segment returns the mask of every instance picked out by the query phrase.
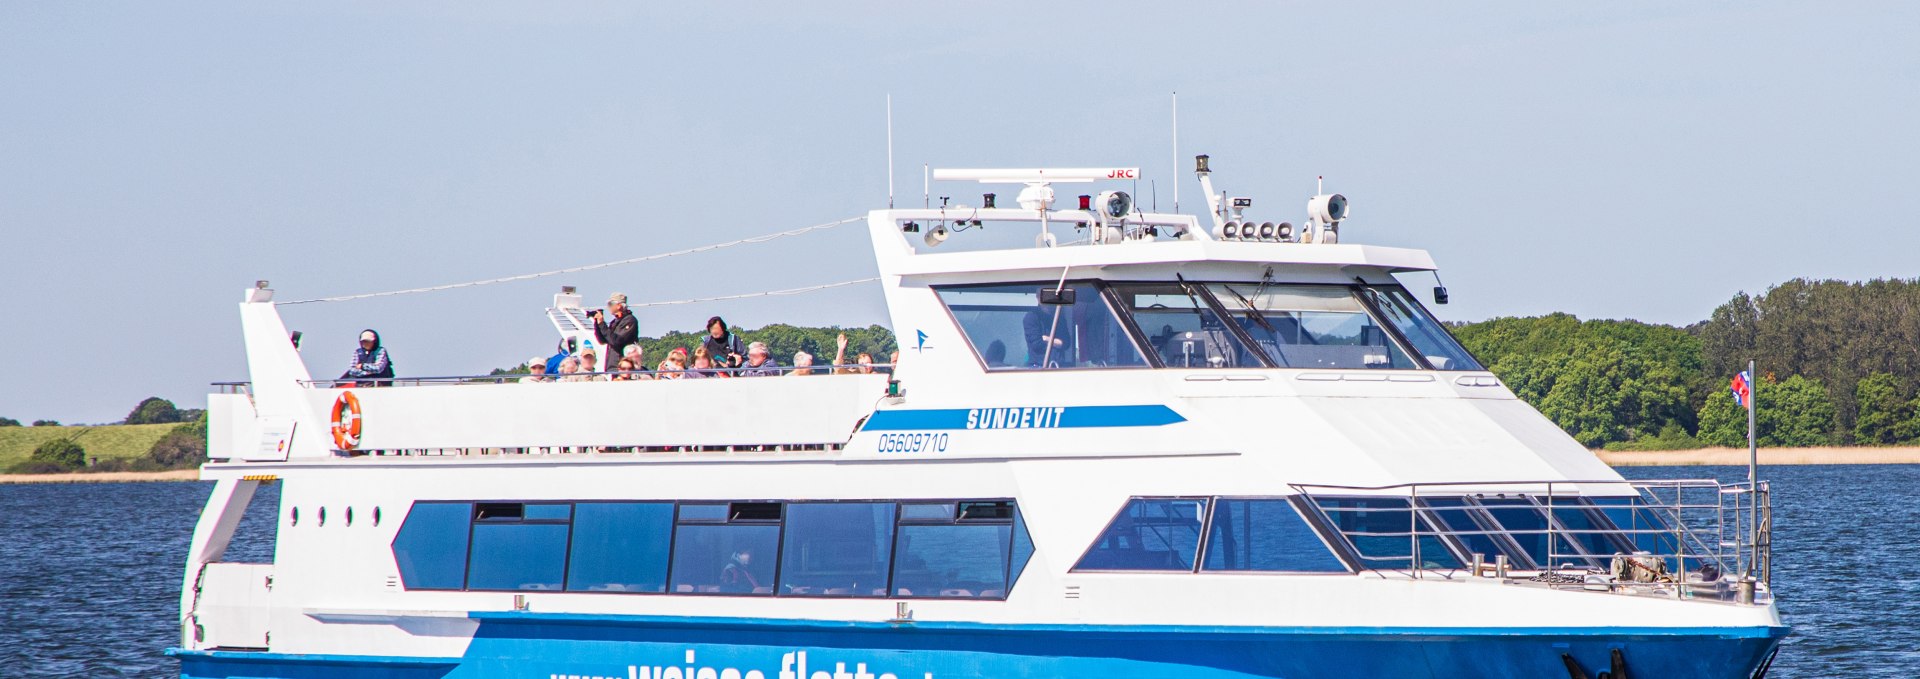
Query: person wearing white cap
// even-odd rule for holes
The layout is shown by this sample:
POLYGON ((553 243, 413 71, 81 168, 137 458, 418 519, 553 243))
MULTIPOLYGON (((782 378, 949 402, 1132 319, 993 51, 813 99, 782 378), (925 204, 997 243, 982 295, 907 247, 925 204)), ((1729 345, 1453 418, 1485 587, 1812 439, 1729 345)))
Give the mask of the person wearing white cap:
MULTIPOLYGON (((382 346, 378 333, 371 329, 366 329, 361 333, 352 363, 340 379, 381 378, 391 378, 395 375, 390 357, 386 349, 382 346)), ((357 381, 356 386, 364 387, 387 386, 390 382, 383 380, 357 381)))
POLYGON ((553 381, 550 377, 547 377, 546 368, 546 359, 541 357, 534 357, 528 361, 526 365, 529 376, 519 380, 520 383, 544 383, 553 381))
MULTIPOLYGON (((601 345, 605 347, 610 361, 616 361, 624 355, 625 348, 638 342, 637 320, 628 308, 626 295, 616 292, 608 297, 608 312, 612 317, 611 321, 607 320, 599 310, 590 311, 589 316, 594 319, 595 333, 601 345)), ((598 365, 588 370, 599 370, 598 365)))

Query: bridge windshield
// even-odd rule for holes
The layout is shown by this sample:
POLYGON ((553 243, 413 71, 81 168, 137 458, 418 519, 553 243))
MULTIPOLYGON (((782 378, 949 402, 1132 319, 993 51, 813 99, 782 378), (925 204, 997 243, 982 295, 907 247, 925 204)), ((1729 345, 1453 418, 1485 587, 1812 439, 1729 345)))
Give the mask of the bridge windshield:
POLYGON ((1161 367, 1178 368, 1263 368, 1482 370, 1481 365, 1400 286, 1246 283, 1118 282, 1082 281, 941 287, 936 290, 988 370, 1161 367))
POLYGON ((1372 318, 1347 286, 1221 284, 1208 286, 1267 357, 1279 367, 1304 368, 1388 368, 1409 369, 1418 367, 1410 357, 1389 339, 1388 332, 1372 318))

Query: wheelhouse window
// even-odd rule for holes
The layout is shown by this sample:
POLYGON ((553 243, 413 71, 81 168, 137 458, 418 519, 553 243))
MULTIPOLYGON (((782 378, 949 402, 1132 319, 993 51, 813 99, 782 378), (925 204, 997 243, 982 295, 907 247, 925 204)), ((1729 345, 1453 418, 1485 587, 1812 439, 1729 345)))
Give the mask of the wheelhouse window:
POLYGON ((1206 300, 1204 288, 1189 284, 1118 284, 1113 287, 1124 311, 1131 316, 1152 351, 1158 353, 1162 364, 1171 368, 1251 368, 1264 366, 1206 300))
POLYGON ((1410 369, 1419 367, 1369 314, 1348 286, 1316 285, 1219 284, 1208 286, 1214 296, 1275 366, 1286 368, 1381 368, 1410 369))
POLYGON ((1087 283, 1032 283, 1021 284, 944 288, 937 291, 988 370, 1014 370, 1147 367, 1147 361, 1135 345, 1097 287, 1087 283))
POLYGON ((1434 369, 1449 371, 1475 371, 1484 369, 1444 328, 1442 324, 1428 313, 1404 288, 1397 286, 1368 286, 1361 289, 1387 323, 1391 324, 1434 369))
POLYGON ((1075 566, 1075 570, 1192 571, 1201 536, 1207 501, 1203 499, 1161 499, 1135 498, 1126 505, 1075 566))

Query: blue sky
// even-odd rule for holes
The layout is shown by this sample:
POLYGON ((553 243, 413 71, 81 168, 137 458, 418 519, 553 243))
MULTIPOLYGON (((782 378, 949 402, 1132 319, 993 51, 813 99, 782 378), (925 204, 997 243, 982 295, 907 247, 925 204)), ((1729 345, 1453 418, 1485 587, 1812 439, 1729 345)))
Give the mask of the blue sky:
MULTIPOLYGON (((1911 45, 1920 7, 1897 3, 1609 3, 1566 7, 1527 3, 853 3, 831 6, 730 3, 0 3, 0 288, 0 354, 16 359, 0 398, 0 417, 116 421, 148 394, 198 407, 210 381, 245 379, 234 303, 254 279, 271 279, 283 300, 428 285, 632 257, 854 216, 886 203, 884 97, 893 95, 900 200, 918 201, 921 167, 1141 165, 1165 208, 1178 180, 1186 210, 1197 213, 1198 186, 1169 150, 1168 93, 1180 92, 1181 154, 1211 153, 1221 188, 1255 198, 1258 217, 1299 221, 1316 174, 1354 201, 1346 240, 1428 248, 1439 261, 1454 303, 1437 311, 1454 321, 1553 312, 1689 324, 1732 296, 1794 277, 1915 277, 1920 207, 1920 50, 1911 45)), ((381 329, 403 374, 467 374, 551 351, 552 333, 539 312, 562 283, 655 301, 789 287, 869 276, 874 268, 859 226, 777 243, 567 277, 426 295, 286 308, 316 375, 337 374, 360 327, 381 329)), ((713 312, 742 325, 886 323, 876 289, 642 312, 643 333, 692 328, 713 312)), ((952 184, 945 193, 972 197, 980 187, 952 184)))

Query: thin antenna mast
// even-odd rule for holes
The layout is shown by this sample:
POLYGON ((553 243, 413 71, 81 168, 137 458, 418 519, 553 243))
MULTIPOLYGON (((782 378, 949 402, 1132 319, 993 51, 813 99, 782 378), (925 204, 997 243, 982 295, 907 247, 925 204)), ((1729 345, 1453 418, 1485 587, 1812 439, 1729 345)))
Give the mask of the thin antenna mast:
POLYGON ((1179 212, 1178 176, 1181 170, 1181 160, 1178 145, 1177 90, 1172 95, 1172 122, 1173 172, 1174 181, 1172 189, 1173 209, 1175 213, 1179 212))
POLYGON ((893 209, 895 192, 894 185, 894 168, 893 135, 891 112, 891 97, 890 92, 886 97, 886 125, 887 159, 888 203, 889 209, 893 209))
POLYGON ((930 164, 923 164, 923 208, 930 208, 930 164))

